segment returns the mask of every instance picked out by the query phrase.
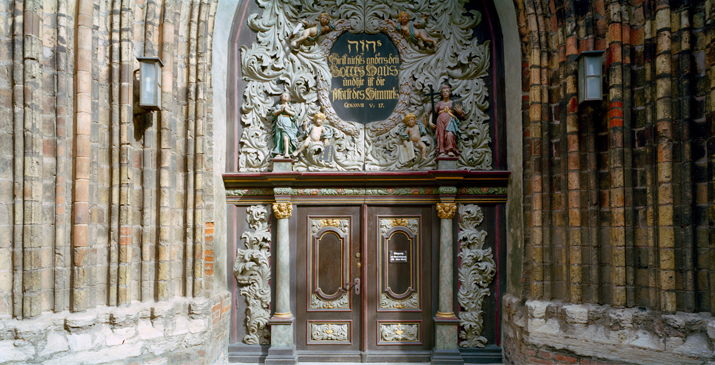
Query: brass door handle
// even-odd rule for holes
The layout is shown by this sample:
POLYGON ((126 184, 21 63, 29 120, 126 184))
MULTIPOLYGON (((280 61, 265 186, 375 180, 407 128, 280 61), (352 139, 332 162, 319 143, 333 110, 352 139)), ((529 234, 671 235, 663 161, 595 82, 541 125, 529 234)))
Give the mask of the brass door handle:
POLYGON ((360 294, 360 285, 361 281, 360 278, 355 278, 353 282, 349 282, 344 284, 344 288, 343 289, 347 291, 351 289, 349 288, 352 287, 355 294, 358 295, 360 294))

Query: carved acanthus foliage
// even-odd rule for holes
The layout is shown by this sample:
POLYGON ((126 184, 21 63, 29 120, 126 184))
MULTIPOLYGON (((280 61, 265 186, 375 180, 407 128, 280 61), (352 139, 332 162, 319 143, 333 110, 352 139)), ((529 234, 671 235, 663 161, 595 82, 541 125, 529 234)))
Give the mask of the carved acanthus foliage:
POLYGON ((403 324, 399 323, 397 324, 380 324, 380 337, 382 342, 416 342, 420 340, 419 335, 419 324, 403 324))
POLYGON ((285 219, 290 217, 292 213, 292 204, 290 203, 274 203, 273 206, 273 211, 276 218, 281 219, 285 219))
POLYGON ((413 235, 417 235, 419 232, 419 220, 416 218, 384 218, 380 220, 380 231, 382 235, 386 234, 390 230, 395 227, 404 227, 408 229, 413 235))
POLYGON ((310 305, 311 309, 345 309, 349 308, 349 293, 345 292, 342 296, 335 300, 329 301, 324 300, 320 298, 316 295, 312 293, 310 305))
POLYGON ((236 259, 234 267, 234 274, 238 283, 241 284, 240 294, 244 296, 247 302, 246 317, 246 335, 243 340, 247 344, 254 345, 258 344, 265 345, 269 344, 269 331, 266 326, 270 316, 269 307, 271 300, 269 259, 271 255, 269 251, 271 239, 270 226, 267 220, 268 214, 265 206, 258 205, 247 208, 247 221, 250 227, 255 232, 244 232, 241 237, 245 244, 245 249, 238 249, 236 253, 236 259))
POLYGON ((348 341, 348 324, 317 324, 311 323, 311 340, 316 341, 330 341, 343 342, 348 341))
POLYGON ((453 218, 457 208, 455 203, 437 203, 436 208, 437 206, 437 211, 439 218, 444 219, 449 219, 453 218))
POLYGON ((476 205, 467 205, 459 204, 460 231, 459 236, 460 251, 458 256, 462 262, 458 270, 460 285, 458 300, 462 309, 459 314, 461 331, 459 335, 461 347, 485 347, 487 339, 481 335, 483 327, 483 312, 482 308, 485 295, 490 295, 488 286, 494 278, 496 271, 496 265, 491 248, 485 248, 486 231, 476 229, 482 223, 484 216, 480 207, 476 205))
POLYGON ((383 309, 419 309, 419 294, 417 293, 412 294, 409 298, 401 301, 394 300, 384 293, 381 293, 380 308, 383 309))
POLYGON ((311 151, 301 154, 294 163, 293 168, 300 171, 403 170, 423 170, 436 168, 434 134, 432 130, 421 138, 428 148, 428 159, 417 157, 408 161, 400 160, 396 151, 402 142, 398 134, 407 113, 414 113, 420 120, 429 110, 430 99, 422 92, 432 85, 437 89, 445 82, 452 84, 452 93, 459 96, 466 114, 461 126, 460 155, 457 168, 468 170, 490 170, 492 163, 488 118, 488 91, 484 80, 490 67, 490 41, 481 43, 473 35, 473 28, 481 22, 481 13, 465 11, 464 1, 396 0, 389 3, 379 0, 326 0, 313 2, 294 0, 255 0, 263 13, 250 15, 246 23, 257 33, 255 44, 241 47, 241 76, 247 81, 241 108, 242 135, 240 139, 239 172, 269 171, 272 146, 270 111, 275 102, 274 98, 284 91, 290 94, 297 119, 301 125, 320 110, 326 115, 326 125, 334 127, 335 133, 330 142, 334 149, 333 160, 324 161, 311 151), (329 96, 332 79, 326 57, 339 36, 346 31, 372 34, 383 32, 391 38, 400 53, 399 94, 397 106, 387 119, 366 124, 339 119, 333 108, 329 96), (438 42, 433 50, 424 49, 410 42, 384 19, 397 19, 400 9, 411 9, 412 17, 426 12, 433 16, 428 28, 431 35, 438 42), (291 48, 289 36, 302 18, 317 19, 321 12, 329 12, 334 30, 323 34, 314 42, 304 41, 296 48, 291 48))
POLYGON ((311 225, 311 234, 315 235, 322 229, 328 227, 332 227, 336 228, 346 236, 349 232, 349 228, 350 228, 348 219, 336 219, 311 219, 310 223, 311 225))

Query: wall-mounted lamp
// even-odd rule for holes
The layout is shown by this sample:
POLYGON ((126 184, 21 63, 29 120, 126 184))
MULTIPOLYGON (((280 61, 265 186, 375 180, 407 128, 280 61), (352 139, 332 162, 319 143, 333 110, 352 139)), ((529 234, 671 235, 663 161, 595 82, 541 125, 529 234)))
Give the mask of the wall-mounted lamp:
POLYGON ((580 54, 578 59, 579 89, 579 103, 586 101, 602 100, 603 95, 602 86, 602 56, 605 51, 585 51, 580 54))
POLYGON ((147 111, 157 111, 161 109, 161 68, 163 67, 163 63, 159 57, 137 57, 137 59, 140 63, 140 72, 139 85, 140 89, 139 98, 139 107, 147 111))

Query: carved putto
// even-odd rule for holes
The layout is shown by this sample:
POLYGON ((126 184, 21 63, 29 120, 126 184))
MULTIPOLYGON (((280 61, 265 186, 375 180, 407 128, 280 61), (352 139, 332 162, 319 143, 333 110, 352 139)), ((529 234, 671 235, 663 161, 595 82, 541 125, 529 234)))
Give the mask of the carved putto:
POLYGON ((314 115, 314 124, 305 126, 306 134, 306 138, 293 153, 294 157, 310 146, 309 150, 315 155, 323 152, 324 149, 330 145, 330 140, 333 136, 333 129, 330 127, 323 124, 325 121, 325 114, 319 112, 314 115))
MULTIPOLYGON (((421 22, 417 22, 410 20, 409 12, 403 11, 398 14, 398 21, 396 22, 390 18, 387 22, 397 29, 397 31, 401 32, 407 40, 420 46, 420 40, 426 48, 428 42, 430 46, 433 50, 436 46, 436 40, 430 37, 424 29, 426 27, 427 13, 422 13, 423 21, 421 22)), ((439 34, 439 31, 434 32, 439 34)))
MULTIPOLYGON (((379 0, 302 2, 271 0, 256 0, 263 13, 248 18, 247 23, 257 34, 256 43, 241 48, 240 74, 246 81, 241 108, 242 130, 238 165, 241 172, 271 171, 271 157, 294 157, 294 171, 359 171, 428 170, 437 168, 436 157, 441 153, 458 155, 457 168, 465 170, 488 170, 492 168, 488 108, 488 91, 485 81, 490 69, 490 44, 474 37, 473 29, 482 21, 479 12, 467 12, 462 1, 418 2, 396 0, 389 5, 379 0), (348 85, 331 85, 333 79, 327 58, 337 41, 346 32, 369 35, 384 33, 400 55, 396 65, 398 83, 388 96, 396 105, 387 119, 363 123, 339 118, 333 107, 332 91, 340 87, 346 93, 359 85, 368 87, 370 71, 377 65, 357 65, 355 79, 348 85), (333 130, 332 138, 310 136, 304 150, 294 153, 301 145, 298 121, 310 120, 314 127, 321 127, 312 118, 319 112, 326 114, 322 126, 333 130), (445 93, 462 95, 460 102, 442 99, 436 111, 423 91, 426 86, 443 84, 447 79, 451 86, 445 93), (276 107, 271 97, 282 91, 294 97, 292 102, 282 100, 276 107), (409 20, 411 15, 394 10, 410 8, 413 14, 430 13, 418 22, 409 20), (318 140, 331 146, 316 154, 310 153, 311 145, 318 140), (411 113, 416 116, 415 126, 411 126, 412 118, 404 118, 411 113), (429 32, 422 26, 430 16, 429 32), (413 143, 412 152, 403 141, 413 143), (433 127, 427 121, 431 114, 433 127)), ((362 99, 362 94, 349 93, 358 99, 345 102, 365 108, 378 100, 362 99)), ((378 45, 369 47, 371 51, 380 52, 378 45)))
MULTIPOLYGON (((309 23, 307 20, 303 19, 293 32, 290 37, 294 37, 298 33, 302 33, 299 37, 291 42, 292 47, 295 48, 305 40, 311 41, 312 42, 317 41, 322 34, 326 34, 330 31, 335 30, 336 26, 331 23, 329 16, 325 11, 318 16, 318 22, 314 23, 309 23)), ((339 20, 337 24, 341 24, 344 20, 339 20)))
POLYGON ((399 136, 402 141, 402 146, 400 150, 400 160, 402 163, 406 163, 415 158, 414 151, 414 147, 419 147, 421 151, 421 158, 425 161, 428 148, 426 144, 420 139, 427 134, 425 126, 416 122, 416 117, 414 113, 408 113, 405 117, 405 125, 400 130, 399 136))

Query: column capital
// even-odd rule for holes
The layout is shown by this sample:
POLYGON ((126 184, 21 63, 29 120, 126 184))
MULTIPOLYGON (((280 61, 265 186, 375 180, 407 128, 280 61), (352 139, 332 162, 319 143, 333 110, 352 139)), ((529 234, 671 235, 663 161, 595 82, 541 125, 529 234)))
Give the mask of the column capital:
POLYGON ((289 203, 274 203, 273 206, 273 211, 276 218, 281 219, 289 218, 291 216, 292 212, 292 203, 288 202, 289 203))
POLYGON ((455 203, 437 203, 436 205, 439 218, 445 219, 449 219, 453 218, 456 212, 456 208, 457 208, 455 203))

